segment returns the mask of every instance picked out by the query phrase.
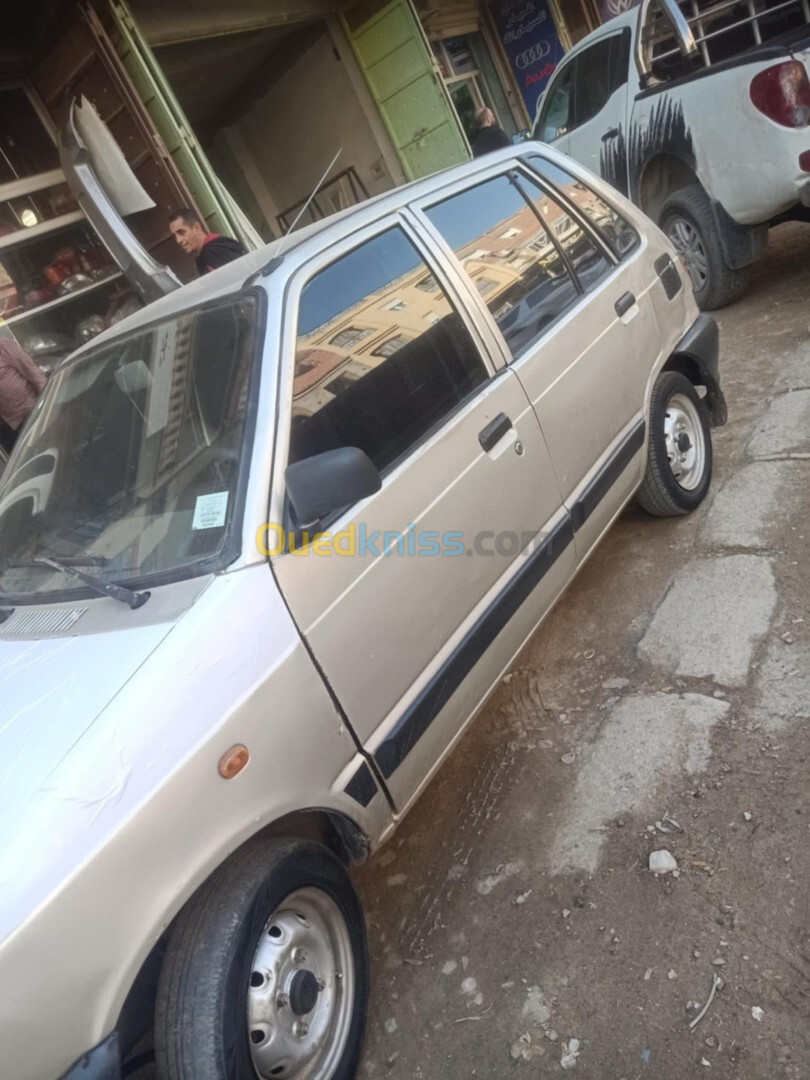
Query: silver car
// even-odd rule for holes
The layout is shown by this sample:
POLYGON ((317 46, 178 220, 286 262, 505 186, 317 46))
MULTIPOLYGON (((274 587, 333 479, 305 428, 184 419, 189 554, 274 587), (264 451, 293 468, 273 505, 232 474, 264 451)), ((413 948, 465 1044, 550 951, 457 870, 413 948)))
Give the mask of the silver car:
POLYGON ((348 1080, 359 1059, 369 991, 369 961, 362 913, 347 871, 390 837, 526 641, 631 498, 658 516, 687 513, 706 496, 712 469, 711 425, 725 422, 715 322, 699 313, 672 246, 637 209, 585 170, 540 144, 526 143, 413 184, 288 237, 156 302, 74 354, 55 372, 19 440, 0 483, 0 741, 0 1044, 8 1080, 120 1078, 127 1054, 152 1029, 159 1080, 348 1080))

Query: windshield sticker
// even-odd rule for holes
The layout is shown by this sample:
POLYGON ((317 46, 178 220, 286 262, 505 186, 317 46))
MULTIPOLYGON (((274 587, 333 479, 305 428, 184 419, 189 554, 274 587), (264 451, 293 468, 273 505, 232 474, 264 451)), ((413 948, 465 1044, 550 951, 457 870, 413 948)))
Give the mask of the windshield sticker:
POLYGON ((192 529, 197 530, 222 527, 225 523, 228 498, 228 491, 197 496, 192 524, 192 529))

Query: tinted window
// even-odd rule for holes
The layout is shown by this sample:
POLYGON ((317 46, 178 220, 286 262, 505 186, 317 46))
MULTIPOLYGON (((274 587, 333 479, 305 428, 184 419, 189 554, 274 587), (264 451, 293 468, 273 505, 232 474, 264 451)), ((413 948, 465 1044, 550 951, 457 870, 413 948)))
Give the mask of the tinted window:
POLYGON ((613 207, 608 204, 586 184, 555 164, 543 158, 535 156, 530 159, 530 163, 537 173, 560 190, 596 228, 617 256, 621 258, 634 249, 640 240, 635 230, 613 207))
POLYGON ((617 34, 597 42, 576 57, 576 87, 574 125, 585 123, 598 114, 616 90, 623 86, 627 78, 627 66, 629 59, 626 34, 617 34))
POLYGON ((533 138, 546 142, 551 142, 565 134, 573 124, 573 85, 574 63, 569 63, 559 74, 553 82, 533 132, 533 138))
POLYGON ((536 189, 535 211, 510 177, 502 176, 472 188, 429 209, 426 214, 456 253, 466 271, 484 298, 515 358, 535 342, 543 333, 577 298, 578 291, 561 255, 555 235, 566 214, 558 204, 536 189))
POLYGON ((316 275, 303 290, 299 315, 294 384, 290 462, 338 447, 355 446, 365 451, 381 472, 399 458, 466 399, 488 376, 476 348, 457 314, 412 244, 399 229, 392 229, 359 247, 316 275))

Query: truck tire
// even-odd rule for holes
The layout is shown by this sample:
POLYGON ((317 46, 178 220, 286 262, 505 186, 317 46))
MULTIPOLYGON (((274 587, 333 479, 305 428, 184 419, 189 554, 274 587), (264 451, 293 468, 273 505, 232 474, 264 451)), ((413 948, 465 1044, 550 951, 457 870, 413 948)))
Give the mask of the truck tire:
POLYGON ((660 215, 659 224, 686 263, 691 278, 696 301, 702 310, 720 309, 740 298, 747 288, 749 280, 749 268, 731 269, 725 262, 719 228, 707 194, 700 184, 696 183, 679 189, 665 201, 660 215))
POLYGON ((170 938, 158 988, 155 1015, 155 1055, 158 1080, 244 1080, 248 1077, 295 1080, 352 1080, 356 1073, 365 1028, 369 985, 369 964, 363 912, 344 867, 330 851, 318 844, 294 839, 255 839, 231 856, 196 894, 176 920, 170 938))
POLYGON ((682 373, 670 371, 661 374, 654 385, 651 397, 648 459, 643 483, 637 495, 637 502, 651 515, 662 517, 684 515, 695 509, 704 500, 710 485, 713 465, 711 431, 706 408, 690 381, 682 373))

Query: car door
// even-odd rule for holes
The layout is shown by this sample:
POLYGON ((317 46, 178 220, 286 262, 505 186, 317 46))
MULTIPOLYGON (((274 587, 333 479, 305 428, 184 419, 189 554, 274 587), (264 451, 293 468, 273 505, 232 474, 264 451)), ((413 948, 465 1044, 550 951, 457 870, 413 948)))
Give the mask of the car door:
POLYGON ((579 556, 584 556, 641 480, 645 431, 643 415, 647 376, 660 347, 655 317, 647 292, 649 288, 636 232, 586 184, 539 154, 528 159, 529 168, 493 169, 474 188, 454 197, 421 204, 421 212, 457 256, 487 307, 486 317, 501 336, 511 367, 518 375, 536 411, 571 519, 579 556), (599 223, 599 232, 591 226, 591 217, 599 223))
POLYGON ((575 112, 571 129, 568 154, 626 194, 627 190, 627 133, 626 116, 628 105, 627 85, 630 56, 631 32, 628 26, 595 42, 577 55, 576 71, 575 112))
POLYGON ((459 278, 425 250, 415 229, 402 217, 338 244, 297 274, 288 293, 291 322, 284 349, 286 417, 278 439, 288 450, 277 459, 273 504, 277 515, 284 514, 283 466, 341 446, 359 446, 381 472, 381 490, 318 526, 327 536, 309 547, 271 551, 272 567, 295 620, 364 749, 382 774, 398 807, 404 808, 428 779, 494 682, 571 574, 574 560, 570 526, 536 416, 516 375, 500 364, 488 330, 478 331, 460 304, 459 278))
POLYGON ((575 57, 559 66, 557 71, 541 99, 532 135, 535 140, 551 144, 562 153, 570 153, 570 131, 573 124, 575 104, 575 57))

